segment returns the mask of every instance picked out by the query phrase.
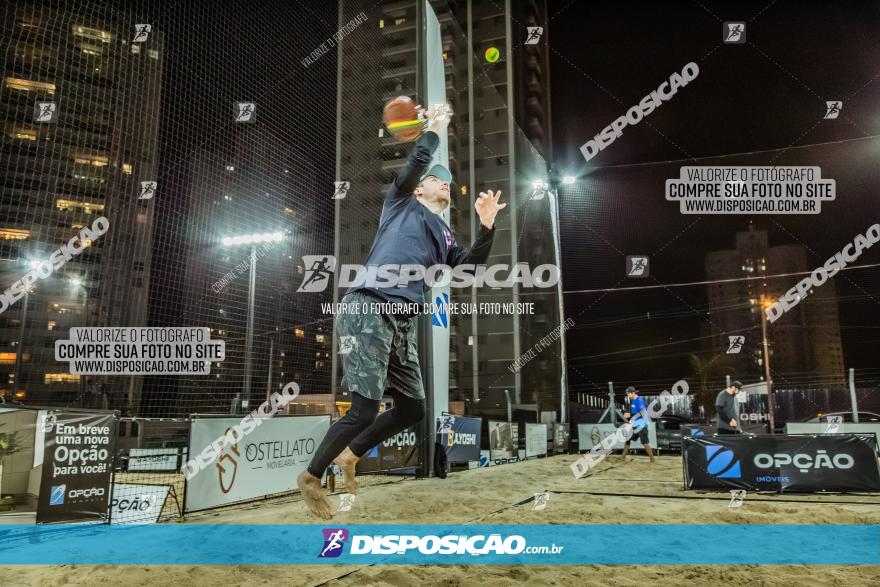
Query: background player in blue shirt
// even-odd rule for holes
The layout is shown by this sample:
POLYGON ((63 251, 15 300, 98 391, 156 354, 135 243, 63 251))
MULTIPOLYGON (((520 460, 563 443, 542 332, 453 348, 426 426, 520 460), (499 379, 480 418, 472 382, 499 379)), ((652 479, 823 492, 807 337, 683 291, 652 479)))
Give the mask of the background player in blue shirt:
MULTIPOLYGON (((633 437, 637 438, 645 449, 649 457, 649 462, 654 463, 654 458, 652 448, 649 441, 648 428, 649 419, 646 402, 639 396, 636 388, 632 386, 627 388, 626 393, 630 401, 630 413, 624 413, 624 418, 633 426, 633 437)), ((630 439, 624 444, 623 457, 627 456, 630 445, 630 439)))

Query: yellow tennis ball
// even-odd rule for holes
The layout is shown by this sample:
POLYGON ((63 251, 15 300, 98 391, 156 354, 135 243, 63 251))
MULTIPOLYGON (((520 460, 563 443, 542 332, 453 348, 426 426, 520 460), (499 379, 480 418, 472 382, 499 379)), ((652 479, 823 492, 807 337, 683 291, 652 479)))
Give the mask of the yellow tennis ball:
POLYGON ((485 57, 488 62, 493 63, 497 61, 500 57, 500 53, 498 49, 494 47, 491 47, 485 51, 485 57))

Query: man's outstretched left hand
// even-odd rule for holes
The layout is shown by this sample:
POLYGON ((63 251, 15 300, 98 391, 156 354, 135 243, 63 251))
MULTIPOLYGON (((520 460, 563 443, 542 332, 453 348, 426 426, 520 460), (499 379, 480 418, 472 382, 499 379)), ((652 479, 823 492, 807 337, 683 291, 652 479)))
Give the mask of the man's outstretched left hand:
POLYGON ((481 192, 479 197, 475 204, 475 209, 481 221, 482 225, 489 229, 493 228, 496 215, 502 209, 506 207, 507 203, 499 203, 501 191, 494 192, 490 190, 487 192, 481 192))

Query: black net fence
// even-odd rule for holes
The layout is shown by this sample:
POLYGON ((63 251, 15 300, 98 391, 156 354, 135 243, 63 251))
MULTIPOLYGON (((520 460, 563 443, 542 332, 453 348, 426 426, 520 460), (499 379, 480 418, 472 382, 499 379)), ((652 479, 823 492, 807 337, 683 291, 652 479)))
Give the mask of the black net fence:
POLYGON ((335 54, 330 54, 305 68, 299 61, 336 30, 336 7, 268 6, 249 11, 230 1, 206 5, 170 2, 14 2, 4 4, 3 150, 2 269, 4 289, 16 284, 43 262, 53 260, 35 279, 4 296, 0 357, 3 398, 29 405, 94 407, 119 410, 124 417, 183 417, 194 412, 228 412, 259 401, 293 381, 304 394, 329 392, 330 325, 319 316, 320 295, 298 300, 293 295, 303 271, 300 258, 309 251, 332 250, 332 206, 329 201, 335 162, 335 54), (206 327, 212 340, 224 340, 226 359, 212 364, 210 375, 77 375, 55 357, 55 341, 69 339, 71 327, 206 327), (92 236, 81 233, 100 218, 106 218, 106 233, 92 236), (299 25, 304 14, 311 14, 315 24, 306 31, 299 25), (45 123, 38 119, 37 107, 52 110, 45 123), (233 239, 257 235, 254 245, 233 239))
POLYGON ((880 398, 880 373, 873 358, 878 347, 878 253, 876 248, 864 249, 859 258, 820 286, 814 287, 795 306, 762 330, 761 311, 872 226, 872 218, 851 210, 877 210, 875 167, 855 164, 873 157, 879 140, 871 138, 710 158, 594 168, 573 186, 564 186, 561 195, 565 266, 590 266, 590 271, 566 273, 566 312, 577 324, 569 333, 569 372, 572 401, 589 396, 607 398, 607 381, 614 379, 618 402, 627 386, 636 386, 645 394, 656 394, 680 377, 688 381, 696 417, 714 417, 714 398, 731 378, 747 385, 766 380, 764 340, 769 358, 769 371, 777 397, 776 424, 810 418, 820 412, 850 410, 850 368, 859 409, 874 411, 880 398), (837 200, 822 203, 821 217, 805 215, 706 216, 680 213, 680 203, 664 199, 665 181, 679 177, 681 166, 817 165, 823 178, 836 179, 837 200), (629 275, 629 257, 646 257, 646 273, 639 278, 629 275), (632 374, 621 381, 621 368, 632 374))

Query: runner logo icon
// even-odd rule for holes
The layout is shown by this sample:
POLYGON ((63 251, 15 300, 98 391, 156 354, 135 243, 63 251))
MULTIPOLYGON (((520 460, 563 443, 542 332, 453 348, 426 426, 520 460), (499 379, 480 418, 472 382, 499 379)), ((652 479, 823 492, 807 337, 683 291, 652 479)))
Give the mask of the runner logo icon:
POLYGON ((331 255, 306 255, 302 257, 304 272, 304 280, 296 292, 319 292, 324 291, 330 282, 330 278, 336 267, 336 258, 331 255))
POLYGON ((332 558, 339 557, 343 550, 344 543, 349 538, 349 533, 347 529, 340 528, 322 529, 324 537, 323 548, 318 558, 332 558))

